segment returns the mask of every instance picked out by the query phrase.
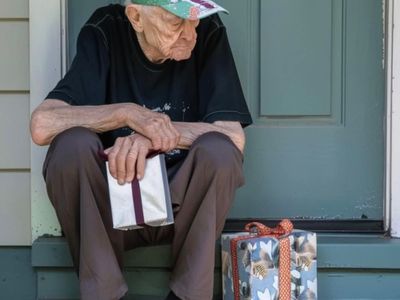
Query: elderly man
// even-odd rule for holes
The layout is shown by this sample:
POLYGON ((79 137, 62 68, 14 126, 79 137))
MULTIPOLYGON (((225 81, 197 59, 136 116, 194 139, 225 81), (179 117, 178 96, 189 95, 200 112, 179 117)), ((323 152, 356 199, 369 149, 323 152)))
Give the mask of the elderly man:
POLYGON ((79 276, 82 299, 121 299, 128 291, 122 273, 124 251, 138 246, 171 243, 173 268, 170 281, 171 292, 166 299, 196 299, 203 300, 212 299, 215 243, 221 232, 236 189, 243 184, 242 157, 245 141, 242 127, 252 123, 243 95, 224 27, 216 12, 225 10, 213 2, 206 0, 133 0, 124 6, 112 5, 97 10, 83 27, 78 38, 77 53, 69 71, 32 115, 31 128, 33 141, 40 145, 50 144, 43 170, 49 196, 69 245, 75 267, 79 276), (97 153, 104 150, 108 154, 111 175, 122 185, 144 176, 146 154, 153 149, 165 152, 175 219, 175 225, 156 228, 150 227, 126 232, 113 229, 104 163, 97 153))

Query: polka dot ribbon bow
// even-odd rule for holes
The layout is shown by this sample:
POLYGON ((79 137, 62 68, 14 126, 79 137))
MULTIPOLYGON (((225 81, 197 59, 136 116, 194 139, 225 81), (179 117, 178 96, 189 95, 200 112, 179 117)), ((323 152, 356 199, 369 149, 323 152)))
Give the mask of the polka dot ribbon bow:
MULTIPOLYGON (((245 230, 258 236, 271 236, 279 239, 279 300, 291 300, 291 283, 290 250, 290 241, 287 235, 291 233, 293 229, 293 225, 291 221, 287 219, 283 219, 278 225, 277 227, 271 228, 257 222, 250 223, 245 226, 245 230)), ((235 283, 234 286, 234 300, 240 300, 239 287, 237 285, 239 282, 239 276, 237 267, 234 262, 233 269, 233 275, 235 283)), ((232 254, 232 260, 237 262, 237 252, 236 247, 232 247, 240 240, 255 237, 253 236, 245 238, 243 237, 231 240, 231 249, 234 250, 232 254)))

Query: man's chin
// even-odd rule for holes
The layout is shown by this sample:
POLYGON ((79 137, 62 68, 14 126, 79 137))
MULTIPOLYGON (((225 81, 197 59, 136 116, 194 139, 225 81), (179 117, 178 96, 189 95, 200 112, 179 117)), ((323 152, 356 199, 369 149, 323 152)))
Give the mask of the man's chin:
POLYGON ((171 60, 172 59, 176 61, 180 61, 189 59, 191 57, 192 51, 180 51, 176 53, 175 53, 171 56, 171 60))

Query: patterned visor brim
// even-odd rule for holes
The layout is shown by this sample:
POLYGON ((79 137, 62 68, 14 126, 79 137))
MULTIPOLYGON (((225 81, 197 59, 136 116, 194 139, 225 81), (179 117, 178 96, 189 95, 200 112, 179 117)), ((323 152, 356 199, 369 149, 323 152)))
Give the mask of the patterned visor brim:
POLYGON ((220 12, 229 13, 228 11, 214 2, 210 0, 134 0, 131 2, 138 4, 159 6, 165 9, 175 15, 181 18, 194 20, 201 19, 213 14, 220 12))

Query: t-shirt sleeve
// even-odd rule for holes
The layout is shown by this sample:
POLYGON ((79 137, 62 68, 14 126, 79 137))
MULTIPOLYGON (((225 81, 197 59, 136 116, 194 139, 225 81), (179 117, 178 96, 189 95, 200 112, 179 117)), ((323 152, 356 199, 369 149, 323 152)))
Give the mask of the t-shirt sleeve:
POLYGON ((109 58, 107 44, 101 29, 93 25, 87 24, 82 29, 78 37, 77 46, 77 52, 69 70, 64 77, 48 95, 46 99, 57 99, 62 100, 72 105, 96 105, 105 104, 106 98, 106 90, 109 65, 109 58))
POLYGON ((203 50, 204 56, 200 71, 199 86, 199 97, 200 101, 199 106, 200 120, 204 122, 227 121, 236 121, 241 123, 243 127, 251 124, 252 120, 244 96, 227 36, 226 30, 218 16, 214 27, 205 40, 205 47, 203 50))

